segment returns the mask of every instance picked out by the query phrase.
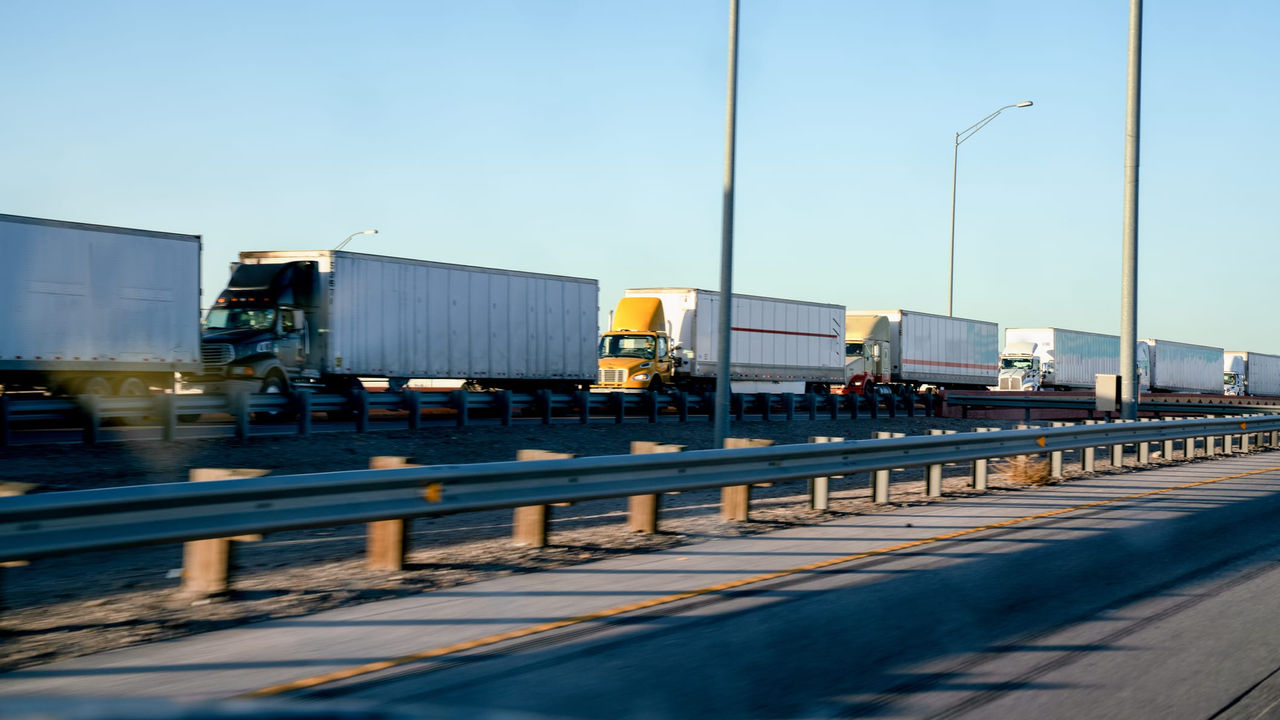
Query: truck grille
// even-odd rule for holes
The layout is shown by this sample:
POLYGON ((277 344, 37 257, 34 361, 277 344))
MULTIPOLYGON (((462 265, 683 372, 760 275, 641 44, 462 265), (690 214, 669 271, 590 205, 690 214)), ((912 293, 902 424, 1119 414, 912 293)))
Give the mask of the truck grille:
POLYGON ((1018 391, 1022 390, 1022 383, 1020 378, 1004 376, 999 379, 999 384, 1000 390, 1009 390, 1018 391))
POLYGON ((201 362, 205 365, 224 365, 230 363, 234 358, 234 350, 230 344, 204 344, 201 348, 201 362))
POLYGON ((598 384, 613 383, 624 383, 627 379, 627 374, 625 369, 619 368, 599 368, 598 373, 598 384))

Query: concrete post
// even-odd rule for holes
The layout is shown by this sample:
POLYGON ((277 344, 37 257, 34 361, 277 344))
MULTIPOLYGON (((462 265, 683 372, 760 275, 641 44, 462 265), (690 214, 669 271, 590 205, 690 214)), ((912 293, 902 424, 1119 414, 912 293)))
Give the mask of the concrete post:
MULTIPOLYGON (((1082 449, 1082 472, 1087 473, 1093 473, 1095 470, 1095 457, 1096 447, 1090 446, 1082 449)), ((1085 425, 1094 425, 1098 424, 1098 420, 1086 420, 1085 425)))
MULTIPOLYGON (((183 547, 182 593, 191 596, 206 596, 223 594, 229 591, 233 541, 252 541, 261 539, 260 535, 247 535, 231 538, 216 538, 186 542, 183 547)), ((268 470, 244 469, 196 468, 189 471, 189 481, 200 482, 259 477, 267 474, 268 470)))
MULTIPOLYGON (((628 529, 637 532, 648 534, 653 534, 657 532, 660 512, 660 494, 647 494, 628 497, 628 529)), ((668 445, 655 442, 641 441, 633 441, 630 446, 631 454, 665 453, 681 451, 685 446, 681 445, 668 445)))
MULTIPOLYGON (((826 511, 829 507, 829 477, 814 477, 809 482, 810 505, 811 509, 826 511)), ((809 442, 816 443, 844 442, 844 437, 815 436, 809 438, 809 442)))
MULTIPOLYGON (((988 488, 988 459, 977 459, 973 461, 973 470, 972 487, 976 490, 985 492, 988 488)), ((1001 428, 988 427, 975 428, 977 432, 995 432, 1001 428)))
MULTIPOLYGON (((367 523, 366 553, 368 569, 378 571, 399 571, 403 569, 405 557, 409 549, 409 535, 410 521, 402 518, 367 523)), ((399 456, 376 456, 370 459, 370 469, 386 469, 420 466, 410 463, 410 458, 399 456)))
MULTIPOLYGON (((876 504, 885 504, 889 502, 890 470, 886 469, 873 471, 872 492, 872 501, 876 504)), ((874 434, 876 439, 886 439, 892 437, 892 433, 885 431, 878 431, 874 434)))
MULTIPOLYGON (((513 520, 513 539, 516 545, 534 547, 543 547, 547 545, 550 519, 548 505, 536 505, 515 508, 513 520)), ((517 452, 517 461, 563 459, 572 458, 573 454, 551 452, 537 449, 522 449, 517 452)))
MULTIPOLYGON (((1050 477, 1054 479, 1061 479, 1064 477, 1063 470, 1063 451, 1052 451, 1050 454, 1050 477)), ((1051 426, 1056 428, 1061 427, 1067 427, 1072 425, 1072 423, 1062 422, 1052 422, 1051 426)))
MULTIPOLYGON (((931 497, 940 497, 942 494, 942 474, 943 466, 940 464, 932 464, 927 466, 926 481, 926 496, 931 497)), ((946 433, 940 429, 929 429, 927 434, 931 436, 939 436, 946 433)))

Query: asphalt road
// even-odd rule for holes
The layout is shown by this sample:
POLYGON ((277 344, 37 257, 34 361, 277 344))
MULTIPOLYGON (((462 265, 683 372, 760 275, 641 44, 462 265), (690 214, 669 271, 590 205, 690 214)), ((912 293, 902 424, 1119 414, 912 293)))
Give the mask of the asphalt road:
POLYGON ((1266 717, 1280 697, 1280 625, 1273 621, 1280 602, 1280 455, 1262 454, 1117 475, 1008 495, 961 499, 758 536, 726 540, 474 585, 80 659, 0 676, 0 695, 30 693, 223 698, 252 691, 310 702, 337 699, 387 705, 526 713, 539 717, 1094 717, 1169 718, 1266 717))

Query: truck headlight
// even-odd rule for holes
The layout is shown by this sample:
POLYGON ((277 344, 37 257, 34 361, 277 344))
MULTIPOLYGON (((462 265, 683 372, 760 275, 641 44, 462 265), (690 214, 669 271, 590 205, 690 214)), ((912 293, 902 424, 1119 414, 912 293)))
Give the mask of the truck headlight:
POLYGON ((634 381, 643 382, 648 380, 651 374, 647 373, 639 373, 639 374, 632 375, 630 379, 634 381))
POLYGON ((253 366, 238 366, 229 368, 228 373, 231 375, 252 376, 255 374, 253 366))

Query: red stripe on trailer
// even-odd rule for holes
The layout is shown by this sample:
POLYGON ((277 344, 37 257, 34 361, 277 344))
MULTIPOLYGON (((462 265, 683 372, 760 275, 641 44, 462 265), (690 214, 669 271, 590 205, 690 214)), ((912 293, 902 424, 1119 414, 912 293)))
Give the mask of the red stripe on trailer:
POLYGON ((731 330, 735 331, 785 335, 813 337, 829 338, 837 336, 834 334, 827 334, 800 332, 754 328, 735 327, 731 326, 731 330))
POLYGON ((998 366, 992 365, 961 363, 909 359, 902 360, 902 365, 911 364, 937 366, 941 367, 964 368, 984 370, 996 370, 998 366))

